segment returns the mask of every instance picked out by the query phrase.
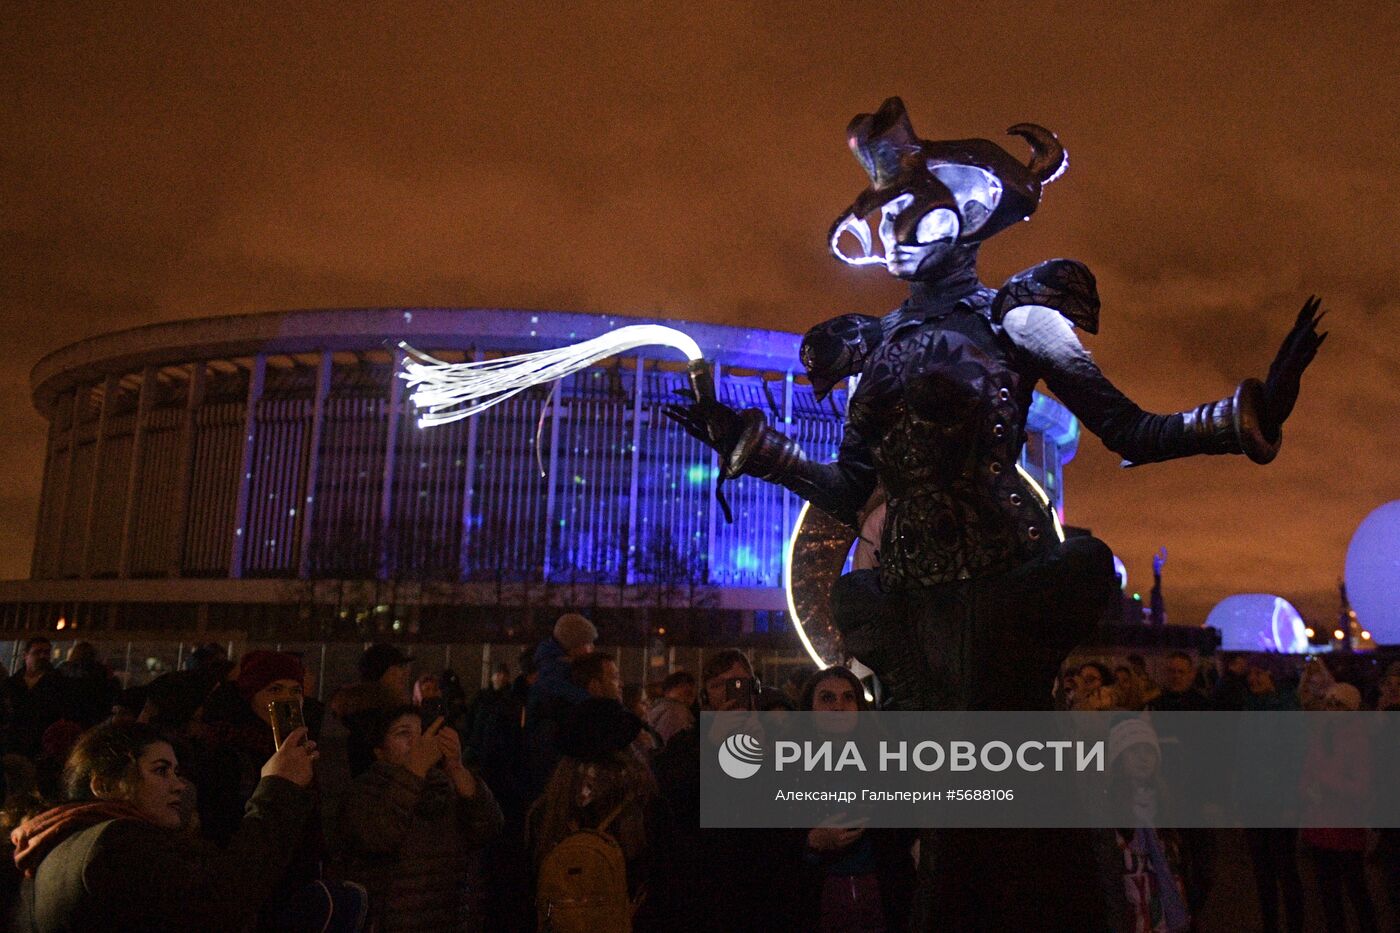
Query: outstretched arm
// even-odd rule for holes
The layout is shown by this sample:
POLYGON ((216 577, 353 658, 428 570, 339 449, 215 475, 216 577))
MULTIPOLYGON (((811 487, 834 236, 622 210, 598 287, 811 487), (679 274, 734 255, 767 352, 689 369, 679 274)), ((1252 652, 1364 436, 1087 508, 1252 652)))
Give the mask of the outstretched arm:
POLYGON ((665 413, 692 435, 717 451, 725 476, 750 475, 781 485, 851 527, 859 528, 858 512, 868 500, 877 482, 869 444, 848 418, 837 461, 823 464, 809 460, 797 442, 768 426, 764 414, 755 408, 737 412, 717 402, 701 402, 683 406, 668 406, 665 413))
POLYGON ((1317 335, 1316 299, 1308 301, 1270 369, 1269 385, 1247 379, 1232 396, 1175 414, 1163 415, 1144 412, 1108 380, 1079 341, 1069 321, 1052 308, 1028 304, 1006 311, 1002 324, 1009 337, 1041 366, 1047 385, 1085 425, 1130 466, 1200 454, 1244 453, 1257 463, 1268 463, 1277 453, 1282 441, 1282 423, 1293 407, 1302 373, 1326 335, 1317 335))

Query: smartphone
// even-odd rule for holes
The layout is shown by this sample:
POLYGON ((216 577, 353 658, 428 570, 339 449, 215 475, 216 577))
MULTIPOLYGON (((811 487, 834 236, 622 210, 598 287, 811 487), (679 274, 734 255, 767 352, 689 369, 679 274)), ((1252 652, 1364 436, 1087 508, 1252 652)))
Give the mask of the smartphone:
POLYGON ((275 701, 268 704, 275 746, 280 748, 288 735, 304 725, 302 704, 297 701, 275 701))
POLYGON ((445 718, 447 710, 446 701, 438 696, 424 700, 421 705, 420 710, 424 728, 430 726, 432 722, 441 717, 445 718))
POLYGON ((740 702, 741 707, 747 709, 752 708, 754 695, 755 684, 754 679, 743 677, 726 680, 724 688, 726 701, 736 700, 740 702))

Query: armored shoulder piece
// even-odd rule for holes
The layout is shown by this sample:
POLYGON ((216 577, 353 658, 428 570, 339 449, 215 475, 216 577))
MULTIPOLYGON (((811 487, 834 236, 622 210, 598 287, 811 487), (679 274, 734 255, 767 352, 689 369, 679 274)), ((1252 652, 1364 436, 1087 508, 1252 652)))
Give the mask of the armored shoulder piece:
POLYGON ((1017 306, 1036 305, 1051 307, 1077 327, 1091 334, 1096 334, 1098 330, 1100 304, 1094 276, 1084 264, 1069 259, 1051 259, 1013 275, 996 294, 991 307, 991 321, 1000 326, 1006 313, 1017 306))
POLYGON ((812 327, 805 334, 800 347, 800 358, 820 402, 840 380, 861 372, 866 360, 882 339, 880 319, 872 316, 852 313, 839 316, 812 327))

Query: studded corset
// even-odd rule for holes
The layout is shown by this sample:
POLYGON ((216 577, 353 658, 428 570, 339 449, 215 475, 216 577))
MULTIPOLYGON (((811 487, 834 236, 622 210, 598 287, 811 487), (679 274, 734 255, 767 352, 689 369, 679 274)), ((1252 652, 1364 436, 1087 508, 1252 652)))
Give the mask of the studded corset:
POLYGON ((1051 512, 1016 469, 1036 377, 1019 373, 1013 345, 995 330, 984 313, 993 294, 984 288, 940 313, 924 316, 906 310, 868 361, 848 413, 848 427, 867 441, 874 471, 889 496, 879 555, 882 584, 890 589, 932 585, 1008 569, 1041 553, 1055 539, 1051 512))

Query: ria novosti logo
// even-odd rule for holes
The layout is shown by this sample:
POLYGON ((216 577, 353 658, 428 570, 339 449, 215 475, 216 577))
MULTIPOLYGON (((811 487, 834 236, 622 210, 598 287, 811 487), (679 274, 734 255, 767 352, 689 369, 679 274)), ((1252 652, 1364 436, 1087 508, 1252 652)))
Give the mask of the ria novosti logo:
POLYGON ((746 779, 757 773, 763 761, 763 746, 757 739, 746 733, 737 733, 726 738, 719 748, 718 753, 719 764, 724 773, 732 779, 746 779))

